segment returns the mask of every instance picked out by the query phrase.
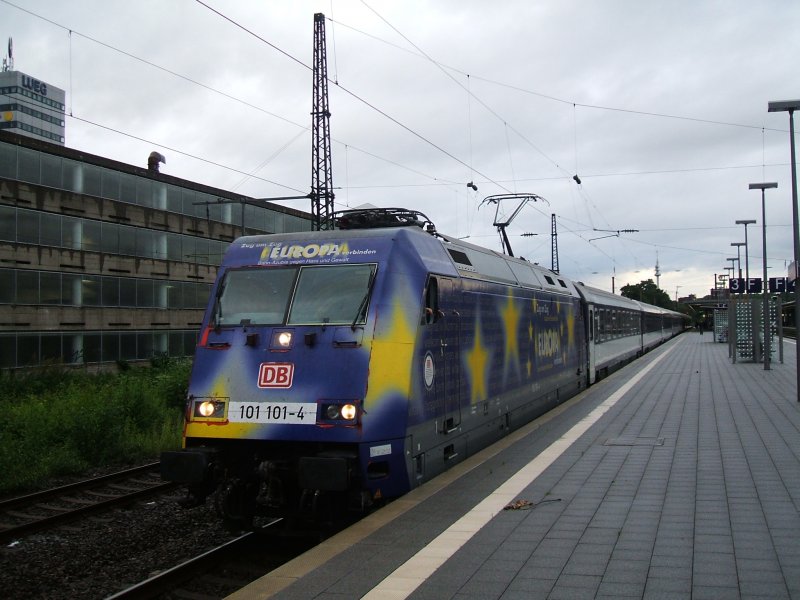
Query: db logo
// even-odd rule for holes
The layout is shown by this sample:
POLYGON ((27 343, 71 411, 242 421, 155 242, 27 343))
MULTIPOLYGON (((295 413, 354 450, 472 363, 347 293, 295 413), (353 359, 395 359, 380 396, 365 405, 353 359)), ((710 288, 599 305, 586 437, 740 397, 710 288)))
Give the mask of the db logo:
POLYGON ((262 363, 259 370, 258 383, 258 388, 290 388, 292 385, 294 365, 290 363, 262 363))

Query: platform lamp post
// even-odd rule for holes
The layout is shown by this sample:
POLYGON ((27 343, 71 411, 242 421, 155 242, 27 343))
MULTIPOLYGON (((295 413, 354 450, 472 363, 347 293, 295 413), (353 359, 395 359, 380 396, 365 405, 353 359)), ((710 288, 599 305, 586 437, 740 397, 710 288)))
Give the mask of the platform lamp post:
POLYGON ((741 258, 740 251, 741 246, 745 246, 745 242, 734 242, 730 245, 737 247, 738 276, 742 280, 741 258))
MULTIPOLYGON (((787 101, 772 101, 768 103, 768 112, 789 112, 790 136, 790 162, 791 172, 792 194, 793 232, 794 249, 795 277, 800 266, 800 232, 798 220, 798 195, 797 188, 795 142, 794 137, 794 122, 793 115, 794 111, 800 109, 800 100, 791 100, 787 101)), ((800 333, 800 292, 795 288, 795 331, 800 333)), ((798 402, 800 402, 800 350, 796 354, 796 369, 798 402)), ((795 286, 797 285, 797 280, 795 280, 795 286)))
POLYGON ((764 370, 770 370, 771 340, 771 332, 769 316, 769 298, 767 268, 766 222, 765 217, 765 189, 771 189, 779 187, 776 181, 766 183, 753 183, 749 184, 749 189, 757 189, 761 190, 762 209, 762 234, 763 246, 762 250, 763 258, 763 310, 764 332, 764 370))
MULTIPOLYGON (((731 278, 735 278, 736 276, 736 268, 737 258, 735 257, 730 257, 730 258, 725 259, 731 263, 731 278)), ((741 275, 741 270, 739 267, 739 272, 741 275)))
POLYGON ((736 220, 736 224, 740 224, 744 225, 745 231, 745 266, 746 272, 745 276, 746 280, 745 285, 747 290, 749 285, 749 261, 748 244, 747 225, 752 224, 756 224, 756 220, 752 219, 747 219, 743 220, 736 220))

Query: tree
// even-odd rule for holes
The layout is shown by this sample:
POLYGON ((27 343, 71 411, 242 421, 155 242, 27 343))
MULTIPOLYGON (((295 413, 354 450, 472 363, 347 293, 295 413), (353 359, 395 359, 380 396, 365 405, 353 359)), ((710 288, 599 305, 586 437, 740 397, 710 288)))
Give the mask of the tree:
POLYGON ((666 292, 657 287, 652 279, 648 279, 637 284, 629 284, 621 287, 620 292, 622 296, 664 308, 669 309, 675 309, 675 304, 666 292))

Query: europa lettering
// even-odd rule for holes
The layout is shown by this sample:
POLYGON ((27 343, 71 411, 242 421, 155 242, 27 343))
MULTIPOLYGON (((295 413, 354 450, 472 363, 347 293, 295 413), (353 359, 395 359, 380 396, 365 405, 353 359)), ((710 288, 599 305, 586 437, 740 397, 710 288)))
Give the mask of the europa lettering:
POLYGON ((547 329, 547 330, 537 333, 537 352, 540 357, 550 357, 559 356, 561 352, 561 340, 557 331, 553 329, 547 329))
POLYGON ((346 255, 350 253, 347 241, 343 243, 333 243, 317 244, 276 246, 271 248, 267 247, 262 251, 260 259, 262 260, 269 259, 273 260, 290 259, 307 259, 321 257, 346 255))

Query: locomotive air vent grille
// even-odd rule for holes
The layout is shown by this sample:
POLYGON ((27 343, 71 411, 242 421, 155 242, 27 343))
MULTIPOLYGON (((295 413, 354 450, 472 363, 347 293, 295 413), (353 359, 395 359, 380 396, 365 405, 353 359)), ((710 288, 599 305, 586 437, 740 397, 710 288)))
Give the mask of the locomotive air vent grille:
POLYGON ((452 249, 448 249, 448 251, 455 262, 465 265, 471 266, 472 264, 468 257, 464 252, 457 250, 452 249))

